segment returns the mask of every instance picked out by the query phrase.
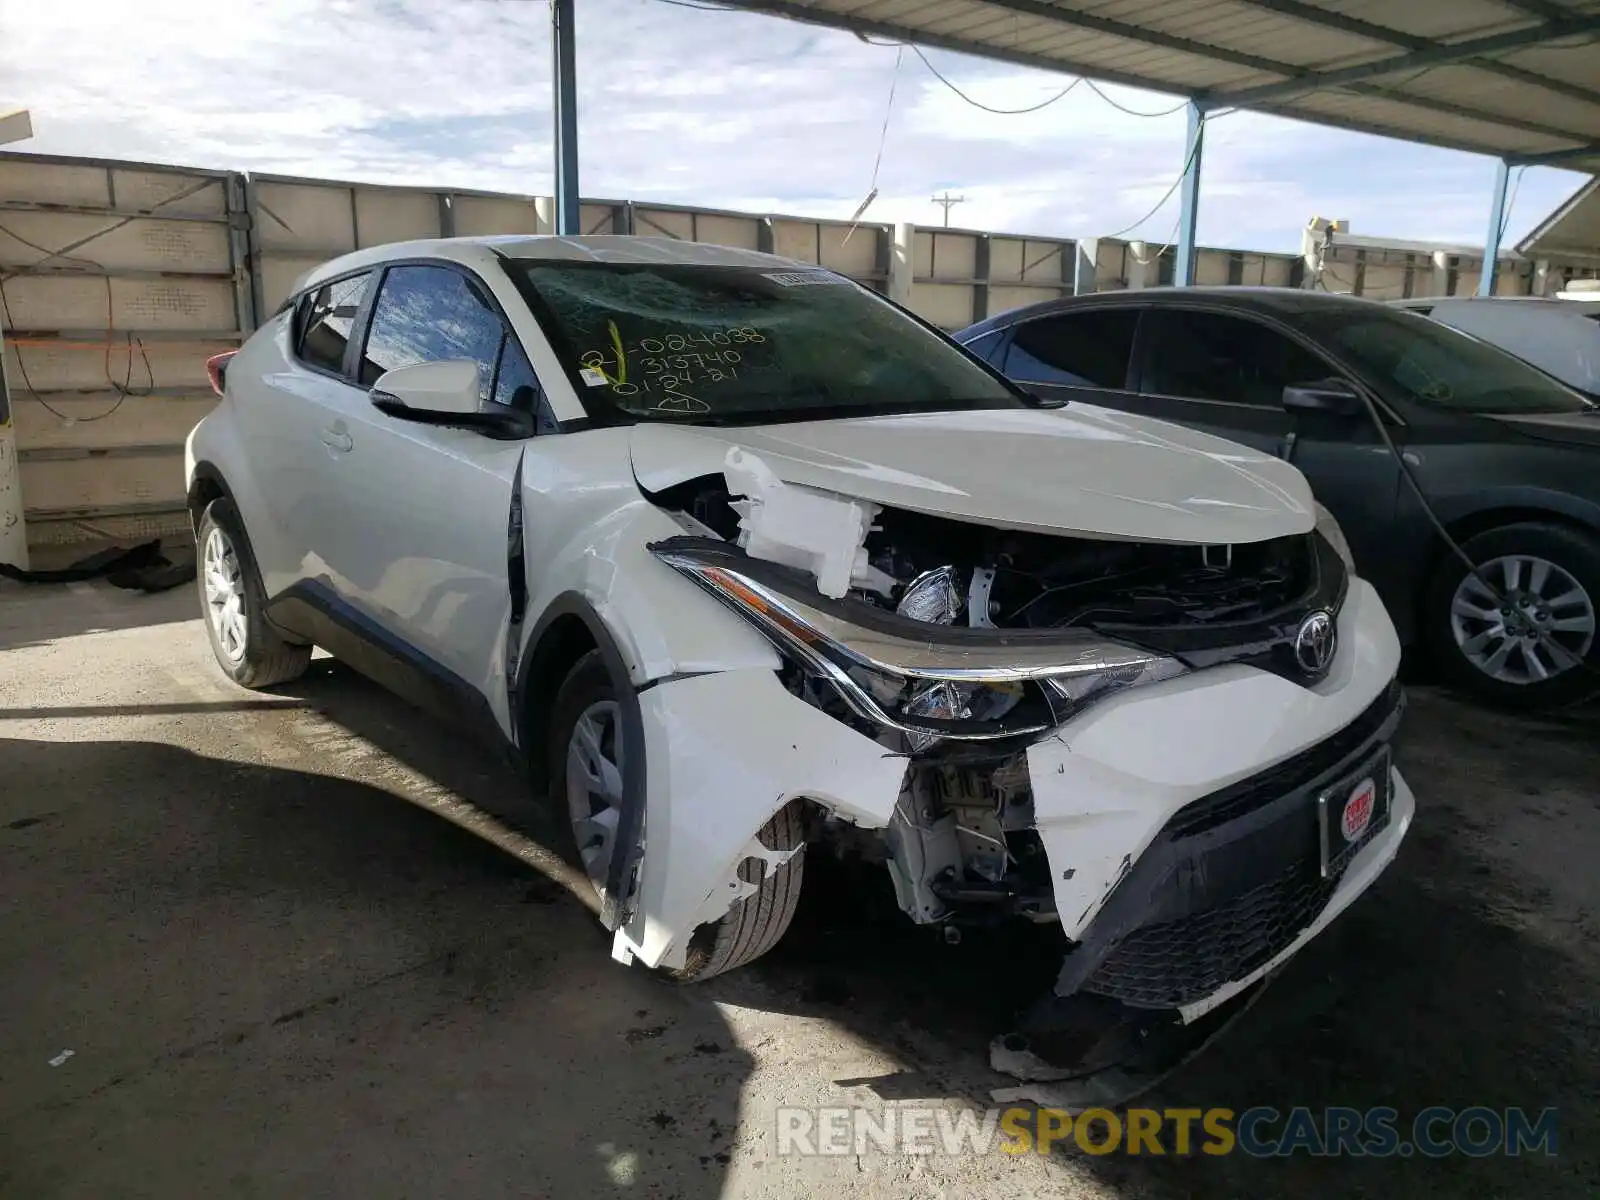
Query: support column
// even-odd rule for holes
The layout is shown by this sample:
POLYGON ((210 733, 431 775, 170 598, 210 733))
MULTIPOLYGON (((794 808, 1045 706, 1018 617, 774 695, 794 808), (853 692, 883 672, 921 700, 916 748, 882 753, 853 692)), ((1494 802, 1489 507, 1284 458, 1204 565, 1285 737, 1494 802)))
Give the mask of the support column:
POLYGON ((890 251, 886 287, 888 299, 903 307, 911 307, 914 279, 916 225, 903 222, 894 226, 893 241, 890 251))
POLYGON ((1484 255, 1478 290, 1480 296, 1494 296, 1498 270, 1498 261, 1508 188, 1509 163, 1503 158, 1498 161, 1490 211, 1489 225, 1486 237, 1484 255))
POLYGON ((553 73, 556 212, 556 234, 575 237, 580 232, 574 10, 575 0, 551 0, 554 69, 553 73))
POLYGON ((1180 188, 1181 207, 1173 279, 1174 286, 1191 286, 1194 281, 1197 255, 1196 234, 1203 152, 1204 112, 1193 100, 1187 106, 1187 130, 1185 148, 1185 169, 1180 188))
POLYGON ((19 462, 4 363, 4 340, 0 337, 0 563, 26 570, 29 566, 19 462))
POLYGON ((1073 295, 1093 294, 1098 291, 1098 260, 1099 238, 1083 238, 1076 241, 1073 274, 1073 295))

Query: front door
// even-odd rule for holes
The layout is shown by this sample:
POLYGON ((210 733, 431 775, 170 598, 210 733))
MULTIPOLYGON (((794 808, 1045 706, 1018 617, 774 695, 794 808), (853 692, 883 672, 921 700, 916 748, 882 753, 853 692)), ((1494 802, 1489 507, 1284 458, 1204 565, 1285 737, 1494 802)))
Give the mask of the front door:
MULTIPOLYGON (((504 677, 505 639, 512 608, 508 525, 524 442, 499 440, 471 431, 419 424, 388 416, 367 402, 352 420, 341 509, 327 514, 329 555, 350 605, 371 621, 441 687, 464 686, 485 699, 507 733, 504 677)), ((369 388, 385 371, 422 362, 468 359, 479 363, 482 403, 533 404, 536 387, 526 356, 481 282, 455 266, 417 264, 392 266, 383 275, 360 359, 360 382, 369 388)))
MULTIPOLYGON (((1149 311, 1141 326, 1136 361, 1138 393, 1135 410, 1223 437, 1290 461, 1305 474, 1316 498, 1336 517, 1349 541, 1359 570, 1385 590, 1382 580, 1392 557, 1387 547, 1401 480, 1398 466, 1368 416, 1288 411, 1281 404, 1285 386, 1348 377, 1327 359, 1281 330, 1247 316, 1175 306, 1149 311)), ((1395 427, 1390 434, 1398 443, 1404 431, 1395 427)))

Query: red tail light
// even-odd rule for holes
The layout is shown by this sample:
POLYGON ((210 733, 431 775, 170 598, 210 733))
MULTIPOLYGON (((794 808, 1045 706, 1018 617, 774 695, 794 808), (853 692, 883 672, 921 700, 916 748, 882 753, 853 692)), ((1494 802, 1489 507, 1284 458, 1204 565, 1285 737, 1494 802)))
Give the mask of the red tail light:
POLYGON ((239 351, 231 350, 208 358, 205 365, 212 389, 218 397, 222 397, 225 393, 225 377, 227 364, 239 351))

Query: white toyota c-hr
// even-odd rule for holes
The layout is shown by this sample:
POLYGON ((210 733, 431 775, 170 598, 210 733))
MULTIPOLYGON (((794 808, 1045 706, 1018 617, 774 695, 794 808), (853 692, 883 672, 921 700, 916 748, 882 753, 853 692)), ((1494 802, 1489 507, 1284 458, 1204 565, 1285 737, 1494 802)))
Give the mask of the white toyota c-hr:
POLYGON ((960 928, 1004 917, 1060 924, 1068 949, 1053 994, 1194 1019, 1280 966, 1372 883, 1394 857, 1415 810, 1388 745, 1403 703, 1392 622, 1293 467, 1230 442, 1087 404, 1048 408, 876 293, 826 270, 753 252, 645 238, 504 238, 429 240, 361 251, 320 266, 216 374, 226 396, 190 435, 186 463, 210 639, 224 672, 248 688, 284 683, 305 669, 313 645, 511 749, 567 814, 619 958, 699 979, 751 961, 780 939, 795 909, 807 844, 832 839, 882 862, 911 921, 960 928))

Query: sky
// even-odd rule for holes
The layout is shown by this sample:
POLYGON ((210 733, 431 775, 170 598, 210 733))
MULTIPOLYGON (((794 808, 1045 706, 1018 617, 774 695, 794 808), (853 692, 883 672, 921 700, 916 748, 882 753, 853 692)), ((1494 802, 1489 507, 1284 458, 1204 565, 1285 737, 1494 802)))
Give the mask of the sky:
MULTIPOLYGON (((1119 235, 1166 243, 1176 233, 1177 193, 1156 207, 1183 167, 1185 115, 1129 116, 1082 85, 1036 114, 997 116, 961 100, 911 52, 792 22, 651 0, 577 0, 581 189, 584 195, 848 219, 875 184, 879 193, 862 219, 940 224, 932 196, 947 190, 966 199, 951 212, 951 225, 994 231, 1073 237, 1119 235)), ((0 0, 0 108, 29 107, 36 137, 14 149, 375 182, 544 194, 552 192, 549 9, 543 0, 0 0)), ((1207 127, 1199 231, 1202 245, 1296 252, 1304 224, 1314 216, 1349 219, 1352 233, 1482 245, 1494 172, 1492 159, 1239 112, 1213 120, 1207 127)), ((1071 78, 928 50, 940 73, 986 106, 1019 109, 1058 94, 1071 78)), ((1506 233, 1513 244, 1584 182, 1574 173, 1534 167, 1519 180, 1506 233)), ((1160 113, 1181 103, 1171 96, 1106 86, 1106 95, 1137 113, 1160 113)))

